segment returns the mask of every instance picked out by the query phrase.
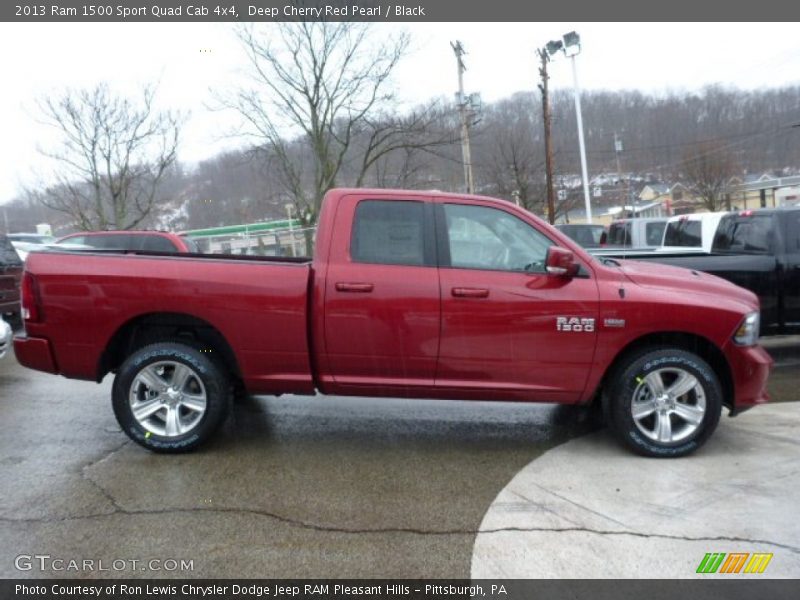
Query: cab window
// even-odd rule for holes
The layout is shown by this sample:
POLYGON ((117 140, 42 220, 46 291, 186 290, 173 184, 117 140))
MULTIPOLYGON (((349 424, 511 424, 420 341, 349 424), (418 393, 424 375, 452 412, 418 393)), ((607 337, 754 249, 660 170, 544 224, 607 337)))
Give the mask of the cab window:
POLYGON ((431 251, 426 249, 425 220, 425 204, 417 201, 365 200, 358 203, 356 208, 350 247, 351 257, 354 262, 396 265, 422 266, 433 264, 431 251))
POLYGON ((520 219, 502 210, 484 206, 472 205, 446 204, 444 210, 451 266, 459 268, 529 272, 544 272, 547 250, 553 244, 548 238, 520 219))

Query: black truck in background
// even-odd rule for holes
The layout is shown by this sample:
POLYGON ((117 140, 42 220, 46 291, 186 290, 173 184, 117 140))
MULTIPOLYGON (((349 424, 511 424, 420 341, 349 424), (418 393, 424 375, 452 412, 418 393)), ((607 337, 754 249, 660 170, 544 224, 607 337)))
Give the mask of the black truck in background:
MULTIPOLYGON (((678 253, 640 252, 633 251, 626 255, 619 251, 613 252, 613 257, 655 262, 683 267, 712 274, 732 282, 757 294, 761 303, 761 335, 800 333, 800 207, 749 210, 727 214, 720 220, 710 253, 694 252, 678 253)), ((611 254, 600 251, 592 253, 602 256, 611 254)))
POLYGON ((20 310, 20 287, 23 269, 23 263, 7 236, 0 234, 0 315, 12 315, 18 317, 20 310))

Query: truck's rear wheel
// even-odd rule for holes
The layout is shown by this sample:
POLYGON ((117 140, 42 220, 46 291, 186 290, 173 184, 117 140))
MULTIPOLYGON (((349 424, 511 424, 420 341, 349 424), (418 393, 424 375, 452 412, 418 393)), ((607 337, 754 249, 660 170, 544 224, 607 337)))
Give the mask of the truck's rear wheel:
POLYGON ((628 357, 616 370, 612 377, 605 398, 607 416, 611 429, 622 442, 639 454, 654 457, 680 457, 694 452, 711 436, 719 421, 722 405, 722 392, 718 377, 708 363, 693 353, 678 349, 647 349, 628 357))
POLYGON ((113 384, 112 401, 115 415, 124 432, 137 443, 153 451, 177 453, 192 450, 207 440, 224 420, 228 410, 230 387, 224 370, 197 348, 181 342, 161 342, 146 346, 134 352, 121 366, 113 384))

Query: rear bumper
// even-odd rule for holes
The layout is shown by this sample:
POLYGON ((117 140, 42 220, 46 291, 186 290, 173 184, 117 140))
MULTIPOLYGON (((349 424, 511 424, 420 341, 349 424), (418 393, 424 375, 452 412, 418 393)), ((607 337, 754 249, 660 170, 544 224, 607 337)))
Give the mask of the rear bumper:
POLYGON ((47 339, 23 336, 14 336, 14 350, 17 361, 22 365, 29 368, 50 373, 57 374, 58 370, 50 344, 47 339))
POLYGON ((730 415, 734 415, 769 401, 769 396, 767 390, 767 382, 769 374, 773 366, 773 360, 763 347, 759 345, 748 347, 741 347, 731 343, 724 351, 729 362, 734 385, 734 404, 730 415))

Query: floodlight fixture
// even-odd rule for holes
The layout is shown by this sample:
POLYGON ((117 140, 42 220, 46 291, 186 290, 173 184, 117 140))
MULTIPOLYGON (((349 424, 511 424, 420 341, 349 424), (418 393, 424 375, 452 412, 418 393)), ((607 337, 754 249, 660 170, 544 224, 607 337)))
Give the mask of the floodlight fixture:
POLYGON ((564 45, 567 49, 576 45, 580 51, 580 36, 574 31, 564 34, 563 39, 564 45))
POLYGON ((550 40, 546 45, 546 50, 549 56, 554 56, 557 52, 563 48, 563 42, 560 40, 550 40))

